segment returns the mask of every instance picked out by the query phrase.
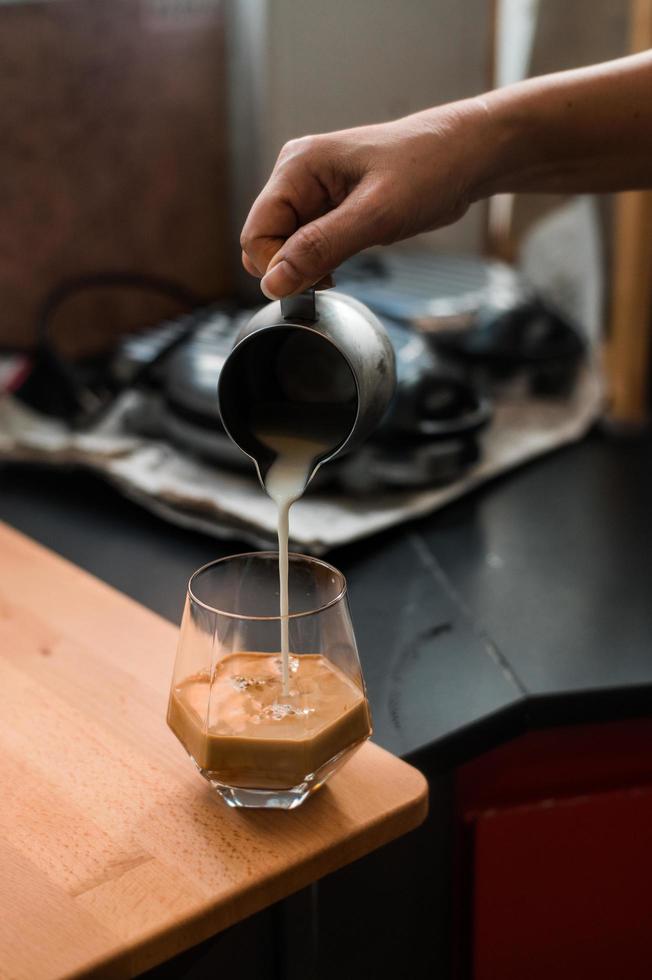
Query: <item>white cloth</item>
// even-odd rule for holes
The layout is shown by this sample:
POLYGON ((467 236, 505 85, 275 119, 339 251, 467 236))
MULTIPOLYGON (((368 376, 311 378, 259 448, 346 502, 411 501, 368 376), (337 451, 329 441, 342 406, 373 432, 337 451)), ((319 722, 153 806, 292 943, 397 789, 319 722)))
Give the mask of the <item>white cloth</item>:
MULTIPOLYGON (((8 395, 0 401, 0 459, 84 466, 104 476, 130 497, 171 522, 205 531, 216 536, 245 539, 257 546, 273 542, 276 525, 275 508, 254 477, 224 469, 185 454, 170 445, 126 434, 120 421, 140 396, 134 392, 122 395, 103 422, 92 433, 72 433, 61 423, 39 416, 8 395)), ((587 367, 582 373, 572 397, 562 401, 538 399, 513 394, 497 402, 494 420, 483 437, 483 459, 462 478, 446 487, 369 494, 352 498, 336 492, 314 492, 294 504, 291 516, 291 538, 295 547, 317 554, 435 510, 495 476, 551 450, 581 438, 600 414, 602 403, 602 388, 598 372, 587 367)))

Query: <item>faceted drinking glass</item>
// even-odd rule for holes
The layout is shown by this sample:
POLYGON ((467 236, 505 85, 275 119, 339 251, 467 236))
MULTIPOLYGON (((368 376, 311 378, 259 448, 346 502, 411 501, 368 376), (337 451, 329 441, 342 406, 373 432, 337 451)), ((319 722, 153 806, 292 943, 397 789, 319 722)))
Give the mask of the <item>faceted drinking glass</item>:
POLYGON ((289 683, 285 688, 280 650, 279 569, 277 552, 240 554, 212 562, 195 571, 189 582, 168 708, 167 722, 203 775, 230 806, 291 809, 300 805, 343 765, 371 733, 370 713, 348 606, 345 577, 331 565, 308 556, 289 554, 289 683))

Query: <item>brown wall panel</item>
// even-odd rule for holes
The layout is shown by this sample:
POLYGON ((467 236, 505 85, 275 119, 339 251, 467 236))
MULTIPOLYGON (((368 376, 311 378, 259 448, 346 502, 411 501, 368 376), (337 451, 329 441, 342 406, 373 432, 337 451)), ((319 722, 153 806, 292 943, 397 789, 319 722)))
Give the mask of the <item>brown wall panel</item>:
MULTIPOLYGON (((220 295, 230 288, 228 221, 225 68, 223 24, 220 5, 214 0, 184 4, 139 0, 58 0, 54 2, 0 5, 0 343, 26 345, 31 342, 36 309, 49 288, 67 276, 108 269, 128 269, 172 276, 206 296, 220 295)), ((86 348, 110 330, 162 316, 173 308, 165 303, 126 294, 80 299, 63 310, 56 331, 86 348)))

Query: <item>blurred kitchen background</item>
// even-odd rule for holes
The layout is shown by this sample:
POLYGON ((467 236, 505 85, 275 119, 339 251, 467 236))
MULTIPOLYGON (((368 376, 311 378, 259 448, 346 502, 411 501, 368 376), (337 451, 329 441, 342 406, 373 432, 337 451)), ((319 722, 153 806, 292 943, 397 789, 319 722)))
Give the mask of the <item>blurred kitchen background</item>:
MULTIPOLYGON (((247 286, 239 269, 238 235, 241 221, 285 141, 298 135, 388 119, 438 103, 473 95, 499 82, 616 57, 627 50, 629 4, 600 0, 503 2, 503 32, 496 25, 497 6, 484 0, 414 0, 406 4, 390 0, 301 0, 51 0, 47 2, 5 2, 0 5, 0 178, 2 218, 0 225, 0 337, 5 344, 27 345, 33 340, 37 308, 46 293, 62 279, 111 267, 172 276, 204 297, 220 297, 247 286)), ((114 293, 81 298, 61 315, 72 325, 85 321, 80 344, 91 345, 102 331, 169 313, 166 303, 114 293)), ((460 223, 427 237, 430 246, 480 254, 488 250, 486 205, 477 205, 460 223)), ((514 222, 519 233, 539 210, 555 201, 519 201, 514 222)))
MULTIPOLYGON (((240 269, 239 230, 282 145, 293 136, 384 120, 534 75, 610 59, 651 43, 645 0, 493 0, 329 0, 63 0, 6 2, 0 4, 0 344, 4 351, 0 385, 11 401, 0 419, 2 457, 91 465, 165 515, 183 521, 193 509, 197 525, 217 533, 234 524, 255 540, 270 537, 273 512, 257 517, 258 497, 246 509, 247 486, 232 474, 232 451, 207 439, 219 425, 213 394, 218 368, 241 317, 262 301, 257 284, 240 269), (188 452, 187 468, 164 471, 162 445, 188 452), (166 360, 167 345, 194 336, 204 343, 166 360), (224 466, 218 494, 207 460, 224 466), (116 398, 130 388, 140 390, 139 401, 116 398), (132 463, 114 463, 133 449, 132 463)), ((646 373, 650 290, 648 229, 649 195, 632 195, 619 205, 610 197, 567 200, 551 195, 502 196, 475 205, 460 222, 378 255, 374 264, 345 269, 338 281, 391 321, 418 372, 399 377, 400 402, 372 455, 339 484, 355 492, 455 485, 457 494, 478 481, 585 433, 606 404, 599 368, 606 359, 610 372, 607 393, 614 421, 637 426, 647 415, 646 373), (463 343, 445 330, 463 316, 463 343), (359 484, 362 470, 380 475, 372 486, 359 484), (577 369, 580 359, 591 371, 592 387, 577 369)), ((383 501, 365 525, 349 523, 334 540, 316 540, 312 532, 321 516, 297 506, 295 526, 301 545, 321 550, 438 506, 451 497, 435 495, 394 499, 391 521, 383 501)))

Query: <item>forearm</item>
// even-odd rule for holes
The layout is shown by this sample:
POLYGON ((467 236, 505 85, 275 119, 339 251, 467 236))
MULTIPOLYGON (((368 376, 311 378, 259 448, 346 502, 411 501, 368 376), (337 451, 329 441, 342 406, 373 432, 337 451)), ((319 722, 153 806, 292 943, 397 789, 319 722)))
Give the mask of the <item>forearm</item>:
POLYGON ((497 90, 471 101, 478 123, 480 138, 477 149, 480 159, 471 196, 478 198, 499 192, 601 192, 652 187, 652 52, 645 53, 596 66, 545 76, 497 90))

